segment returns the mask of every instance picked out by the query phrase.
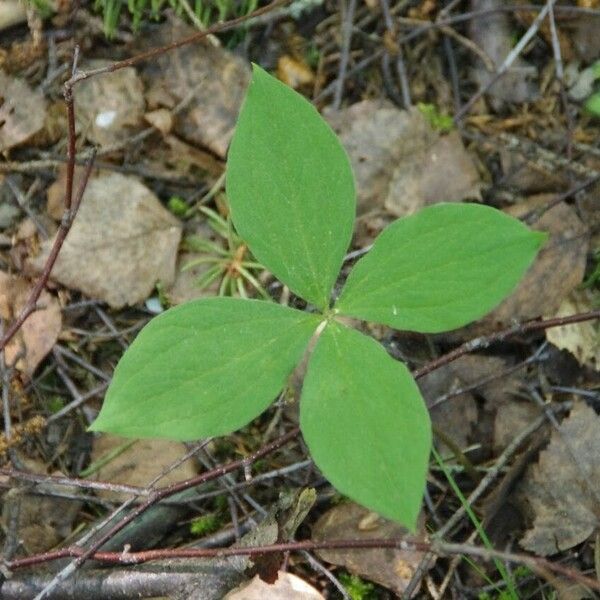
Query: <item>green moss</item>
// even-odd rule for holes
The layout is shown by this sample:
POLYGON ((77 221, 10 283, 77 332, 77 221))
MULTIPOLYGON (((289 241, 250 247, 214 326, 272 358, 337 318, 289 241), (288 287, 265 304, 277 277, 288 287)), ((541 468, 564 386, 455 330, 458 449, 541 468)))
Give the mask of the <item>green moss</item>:
POLYGON ((218 530, 221 525, 221 518, 215 514, 206 514, 208 515, 203 515, 193 520, 190 525, 190 533, 195 536, 202 537, 218 530))
POLYGON ((339 580, 352 600, 376 600, 375 586, 371 583, 365 581, 356 575, 347 573, 340 573, 339 580))
POLYGON ((443 133, 451 131, 454 127, 454 123, 452 117, 440 111, 439 108, 432 104, 426 103, 418 103, 417 108, 430 124, 432 128, 443 133))
POLYGON ((586 101, 584 106, 587 112, 596 118, 600 118, 600 90, 591 95, 586 101))
POLYGON ((187 216, 190 210, 188 204, 181 197, 177 196, 173 196, 169 198, 167 205, 169 210, 177 217, 183 218, 187 216))
POLYGON ((51 396, 47 401, 47 408, 52 414, 56 413, 64 407, 65 403, 63 399, 59 396, 51 396))

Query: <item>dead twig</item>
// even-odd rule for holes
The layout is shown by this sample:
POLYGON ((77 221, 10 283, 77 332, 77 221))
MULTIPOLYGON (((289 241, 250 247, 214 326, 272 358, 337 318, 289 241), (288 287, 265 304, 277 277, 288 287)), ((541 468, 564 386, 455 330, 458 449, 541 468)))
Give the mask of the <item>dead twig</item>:
POLYGON ((487 348, 493 344, 504 340, 515 335, 521 335, 532 332, 591 320, 600 319, 600 309, 568 316, 534 320, 516 324, 506 329, 486 336, 482 336, 471 340, 465 343, 446 354, 436 359, 417 369, 413 372, 413 376, 418 379, 431 372, 451 362, 464 355, 475 351, 481 349, 487 348))
MULTIPOLYGON (((39 298, 48 281, 61 249, 69 232, 78 209, 93 166, 94 156, 92 156, 87 166, 81 183, 73 202, 72 187, 73 170, 70 170, 71 174, 67 179, 67 193, 65 197, 65 211, 54 242, 41 274, 33 288, 22 311, 6 330, 0 341, 0 350, 4 349, 30 315, 36 311, 39 298)), ((72 103, 69 112, 69 121, 73 118, 73 129, 74 127, 74 109, 72 103)), ((74 169, 74 157, 69 162, 74 169)), ((69 152, 74 152, 74 138, 73 147, 69 152)))
POLYGON ((458 124, 470 111, 475 104, 494 84, 498 82, 509 69, 530 41, 536 34, 540 28, 541 24, 555 4, 557 0, 549 0, 538 14, 531 25, 500 66, 493 77, 472 96, 461 108, 454 117, 454 122, 458 124))
POLYGON ((543 558, 521 553, 513 553, 480 547, 468 544, 450 543, 439 540, 425 541, 407 536, 400 539, 345 539, 322 541, 305 541, 271 544, 258 547, 200 548, 163 549, 135 552, 95 552, 88 556, 88 552, 81 548, 71 547, 27 558, 14 560, 6 564, 12 570, 64 557, 89 558, 108 564, 135 565, 154 560, 178 559, 221 558, 231 556, 248 556, 255 557, 260 555, 285 552, 341 549, 356 550, 389 548, 405 551, 430 551, 439 556, 471 555, 487 561, 499 559, 514 563, 525 565, 542 575, 546 573, 557 573, 592 589, 600 591, 600 581, 584 575, 575 569, 543 558))
POLYGON ((340 53, 340 58, 338 72, 338 76, 335 85, 334 99, 332 104, 334 111, 340 108, 350 53, 350 48, 352 39, 353 23, 356 10, 357 0, 348 0, 343 16, 342 27, 342 45, 340 53))
POLYGON ((274 0, 273 2, 252 12, 225 22, 218 23, 201 31, 181 39, 170 44, 154 48, 129 58, 114 62, 107 66, 87 71, 82 71, 78 70, 65 84, 65 89, 72 91, 73 87, 80 81, 99 75, 116 71, 128 67, 136 65, 142 62, 156 57, 181 47, 195 43, 212 34, 225 32, 235 28, 255 18, 270 12, 276 8, 285 6, 290 0, 274 0))
MULTIPOLYGON (((154 491, 149 496, 147 500, 115 523, 106 533, 102 535, 87 549, 74 545, 64 549, 43 553, 26 558, 20 563, 15 562, 11 563, 17 568, 45 563, 59 558, 72 557, 76 559, 60 571, 36 597, 41 600, 46 597, 63 581, 71 575, 87 560, 98 553, 100 548, 139 516, 163 499, 174 495, 178 493, 219 478, 239 468, 245 468, 261 458, 275 451, 297 437, 299 433, 299 427, 294 429, 261 448, 246 458, 231 462, 194 477, 154 491)), ((104 523, 112 523, 116 514, 133 502, 133 497, 106 519, 104 523)), ((6 565, 10 570, 11 565, 6 565)))

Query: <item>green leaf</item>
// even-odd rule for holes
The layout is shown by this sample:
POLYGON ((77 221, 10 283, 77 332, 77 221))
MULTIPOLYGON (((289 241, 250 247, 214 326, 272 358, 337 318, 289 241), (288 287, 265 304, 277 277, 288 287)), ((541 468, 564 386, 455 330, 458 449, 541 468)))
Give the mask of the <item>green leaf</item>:
POLYGON ((191 302, 173 308, 153 319, 141 332, 119 362, 99 416, 90 429, 132 437, 160 437, 179 440, 189 440, 227 434, 243 426, 262 412, 271 403, 302 356, 319 322, 319 317, 268 302, 227 298, 211 298, 191 302))
POLYGON ((596 92, 589 97, 586 101, 584 106, 585 106, 586 111, 596 117, 600 117, 600 92, 596 92))
POLYGON ((248 244, 254 256, 295 293, 323 310, 328 307, 332 288, 338 275, 352 234, 355 211, 355 194, 353 177, 348 157, 334 133, 308 101, 254 64, 253 75, 239 118, 228 156, 226 183, 233 222, 240 235, 248 244))
POLYGON ((417 214, 400 219, 388 226, 376 240, 371 250, 354 267, 336 305, 341 314, 385 324, 398 329, 434 333, 458 328, 485 315, 511 293, 531 263, 547 237, 545 233, 532 231, 519 221, 495 209, 481 205, 440 203, 424 209, 417 214))
POLYGON ((303 387, 300 411, 301 429, 314 461, 328 479, 339 491, 367 507, 414 530, 422 501, 431 444, 431 430, 429 416, 416 384, 405 365, 392 359, 377 342, 359 332, 333 322, 323 332, 310 359, 303 387))

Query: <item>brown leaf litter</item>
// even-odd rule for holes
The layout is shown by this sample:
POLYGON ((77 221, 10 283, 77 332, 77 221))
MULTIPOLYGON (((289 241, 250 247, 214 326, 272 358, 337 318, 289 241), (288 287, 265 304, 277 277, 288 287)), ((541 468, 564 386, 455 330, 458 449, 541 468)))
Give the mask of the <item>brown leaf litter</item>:
MULTIPOLYGON (((173 109, 178 103, 184 103, 184 107, 177 113, 172 131, 184 140, 197 146, 206 148, 222 159, 225 157, 245 91, 250 78, 250 66, 245 60, 220 47, 202 41, 196 44, 182 47, 162 55, 144 65, 140 74, 148 86, 147 97, 149 110, 164 108, 173 109)), ((151 42, 153 46, 169 43, 182 38, 195 31, 180 23, 173 23, 168 27, 161 28, 151 42)))
MULTIPOLYGON (((142 487, 146 487, 159 475, 166 472, 165 476, 159 480, 158 486, 162 487, 188 479, 196 475, 197 471, 192 460, 187 460, 175 469, 168 471, 169 467, 184 456, 188 450, 184 443, 157 439, 131 440, 108 434, 99 434, 94 437, 91 458, 92 462, 99 465, 96 475, 99 480, 142 487)), ((97 490, 97 495, 102 499, 113 502, 122 502, 131 496, 129 494, 108 490, 97 490)))
MULTIPOLYGON (((102 173, 89 181, 76 219, 67 237, 52 273, 53 279, 70 288, 79 290, 89 296, 106 302, 114 309, 144 301, 159 281, 167 287, 174 281, 176 256, 181 235, 181 226, 178 220, 164 208, 152 191, 134 177, 115 173, 102 173)), ((30 261, 31 266, 39 271, 46 260, 54 239, 43 242, 41 254, 30 261)))
MULTIPOLYGON (((387 549, 347 550, 346 549, 318 550, 317 554, 324 560, 332 564, 342 566, 352 573, 373 581, 402 596, 424 555, 421 551, 387 549)), ((344 502, 328 510, 313 527, 312 540, 317 541, 325 541, 331 539, 396 539, 406 535, 408 530, 398 524, 383 518, 357 504, 350 502, 344 502)))
POLYGON ((589 538, 600 525, 600 470, 597 465, 600 454, 600 417, 592 408, 582 401, 576 401, 569 416, 564 419, 558 430, 553 431, 547 448, 541 452, 537 463, 529 467, 519 489, 519 495, 524 509, 533 518, 533 525, 520 542, 529 551, 545 556, 569 549, 589 538))
POLYGON ((325 110, 324 115, 338 135, 350 157, 357 188, 357 219, 354 243, 360 247, 370 244, 383 228, 396 217, 409 215, 424 207, 441 201, 450 202, 479 199, 481 183, 474 161, 466 150, 457 131, 444 135, 433 129, 421 112, 415 108, 408 111, 401 110, 388 101, 365 100, 338 111, 325 110))
POLYGON ((465 149, 459 135, 455 132, 445 136, 434 130, 418 109, 403 112, 388 101, 375 101, 365 100, 337 112, 325 111, 325 116, 340 138, 350 157, 357 184, 357 210, 360 215, 378 208, 383 208, 395 217, 406 216, 425 206, 442 201, 449 202, 480 198, 480 181, 475 165, 465 149))
MULTIPOLYGON (((70 535, 83 503, 75 499, 81 492, 81 487, 59 485, 52 482, 46 482, 36 487, 37 491, 42 493, 29 493, 27 487, 14 487, 3 496, 2 520, 5 525, 16 516, 18 523, 18 532, 20 545, 27 555, 47 551, 59 544, 70 535), (68 499, 59 497, 62 493, 73 497, 68 499)), ((47 467, 39 461, 21 457, 28 471, 37 474, 47 474, 47 467)), ((50 475, 65 476, 59 471, 53 471, 50 475)))
MULTIPOLYGON (((97 77, 93 77, 83 81, 78 85, 75 105, 77 125, 84 137, 101 147, 109 146, 128 139, 142 125, 145 107, 142 82, 133 66, 97 77)), ((82 70, 90 70, 106 66, 111 62, 100 60, 92 60, 81 65, 82 70)))
MULTIPOLYGON (((21 372, 31 377, 40 363, 52 349, 62 329, 62 315, 59 301, 47 291, 43 290, 38 301, 39 309, 32 313, 5 348, 5 360, 8 365, 14 365, 21 372)), ((0 271, 0 317, 4 322, 9 322, 19 315, 25 306, 33 286, 31 282, 17 275, 11 275, 0 271)))
MULTIPOLYGON (((471 72, 472 77, 480 88, 487 85, 496 74, 496 70, 510 53, 514 45, 513 34, 513 28, 510 15, 497 9, 505 4, 499 0, 475 0, 471 3, 474 10, 479 11, 491 11, 484 19, 473 19, 469 21, 469 30, 470 38, 489 60, 492 65, 484 65, 481 60, 475 60, 476 65, 471 72)), ((538 73, 537 68, 526 61, 523 57, 518 56, 506 73, 487 92, 493 107, 499 110, 505 102, 516 103, 531 102, 539 96, 538 73)))
POLYGON ((325 600, 325 598, 318 590, 296 575, 283 571, 279 571, 277 580, 273 584, 269 584, 263 581, 256 575, 251 581, 243 584, 226 595, 223 600, 325 600))
POLYGON ((529 424, 531 420, 539 415, 539 409, 532 403, 521 398, 519 394, 525 374, 521 371, 513 371, 513 362, 504 357, 473 354, 464 356, 422 378, 418 382, 431 414, 433 424, 459 448, 463 449, 470 443, 480 442, 489 451, 500 452, 513 440, 515 435, 529 424), (480 407, 475 397, 485 401, 480 407), (487 447, 491 439, 492 448, 487 447))
POLYGON ((27 141, 44 126, 46 107, 46 101, 41 91, 32 89, 27 82, 20 78, 9 76, 0 69, 0 153, 4 153, 10 149, 27 141))
MULTIPOLYGON (((587 321, 565 326, 553 328, 546 330, 546 337, 548 341, 558 348, 567 350, 577 359, 580 364, 588 366, 600 372, 600 324, 596 321, 587 321)), ((560 317, 586 312, 596 309, 600 304, 600 294, 596 293, 589 289, 575 289, 562 302, 555 316, 560 317)))

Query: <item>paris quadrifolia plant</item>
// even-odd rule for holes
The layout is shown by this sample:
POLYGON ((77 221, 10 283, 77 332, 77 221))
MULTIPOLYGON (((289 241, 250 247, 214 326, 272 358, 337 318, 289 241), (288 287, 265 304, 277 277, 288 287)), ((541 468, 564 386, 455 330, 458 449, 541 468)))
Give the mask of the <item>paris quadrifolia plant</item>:
POLYGON ((351 240, 355 215, 355 187, 349 159, 336 136, 309 102, 256 66, 229 150, 226 185, 233 224, 255 258, 310 306, 306 312, 267 301, 220 297, 196 300, 167 310, 144 328, 119 362, 101 411, 91 429, 133 437, 152 437, 188 440, 228 434, 248 424, 269 406, 311 347, 300 399, 300 428, 316 465, 339 491, 372 510, 414 530, 421 505, 431 446, 431 427, 428 411, 407 366, 393 359, 378 342, 341 322, 346 317, 387 325, 398 330, 433 333, 455 329, 485 315, 513 290, 545 241, 545 234, 532 231, 515 219, 486 205, 439 203, 391 223, 377 238, 371 250, 354 265, 337 299, 331 297, 351 240))

